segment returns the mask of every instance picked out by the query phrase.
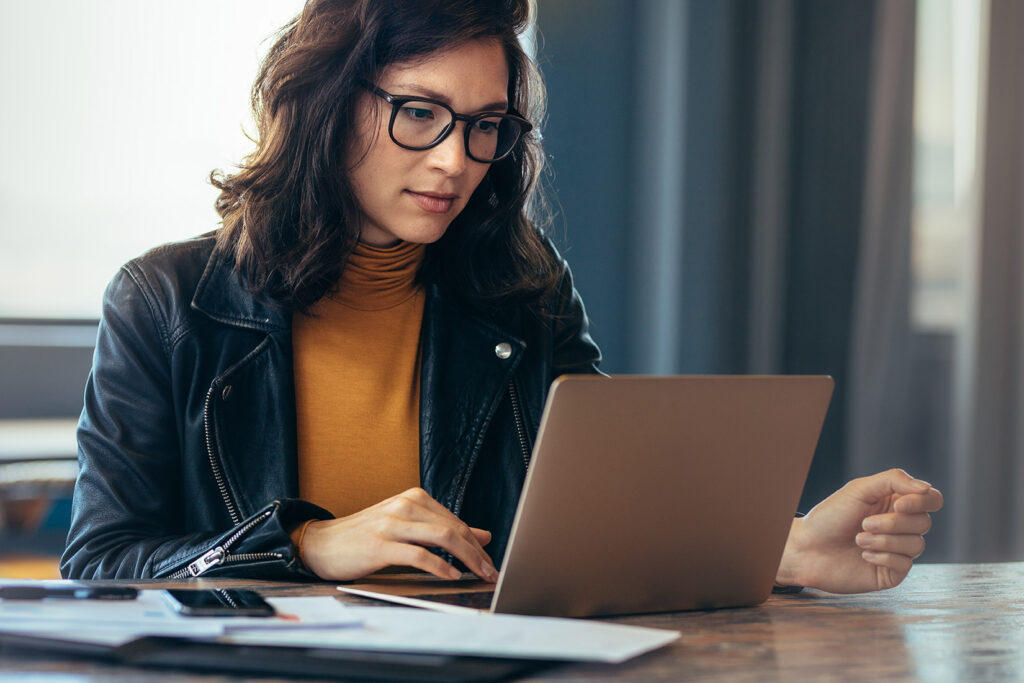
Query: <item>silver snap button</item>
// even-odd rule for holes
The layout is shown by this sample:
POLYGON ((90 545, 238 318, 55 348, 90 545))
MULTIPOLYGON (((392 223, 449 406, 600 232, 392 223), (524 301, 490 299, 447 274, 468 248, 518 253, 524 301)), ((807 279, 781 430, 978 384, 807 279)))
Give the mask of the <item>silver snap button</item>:
POLYGON ((232 385, 225 385, 222 391, 222 400, 228 400, 232 390, 232 385))
POLYGON ((497 357, 502 360, 507 359, 511 356, 512 350, 510 344, 506 342, 501 343, 497 344, 494 350, 497 357))

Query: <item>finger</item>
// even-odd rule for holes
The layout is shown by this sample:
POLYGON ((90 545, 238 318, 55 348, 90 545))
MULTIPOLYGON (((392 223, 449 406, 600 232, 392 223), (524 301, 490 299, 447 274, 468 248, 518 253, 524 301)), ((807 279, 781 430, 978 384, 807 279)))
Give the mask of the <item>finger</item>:
POLYGON ((915 559, 921 555, 925 548, 925 541, 922 536, 910 534, 892 535, 878 535, 862 532, 856 536, 856 543, 862 549, 903 555, 915 559))
MULTIPOLYGON (((466 563, 476 574, 478 569, 487 573, 488 570, 493 571, 489 554, 481 547, 491 540, 491 533, 484 530, 472 528, 453 515, 441 515, 429 510, 424 509, 409 521, 424 524, 439 529, 452 530, 469 548, 471 553, 479 559, 477 563, 466 563)), ((435 543, 435 545, 451 552, 451 549, 441 543, 435 543)))
POLYGON ((395 518, 454 528, 470 545, 474 546, 481 558, 489 560, 487 553, 483 550, 482 545, 490 540, 490 535, 487 531, 487 541, 481 541, 476 534, 461 520, 446 508, 429 496, 423 489, 414 488, 385 501, 380 505, 388 515, 395 518))
POLYGON ((471 532, 481 546, 487 545, 492 538, 492 534, 489 531, 473 527, 469 527, 471 532))
POLYGON ((483 530, 473 530, 449 510, 434 499, 422 488, 416 487, 403 492, 384 502, 386 511, 395 518, 432 525, 433 531, 429 532, 434 540, 425 541, 417 538, 399 538, 395 539, 441 547, 462 560, 470 570, 485 580, 497 581, 497 573, 487 553, 483 550, 482 545, 490 541, 490 533, 483 530), (455 532, 469 548, 450 537, 451 531, 455 532), (484 539, 479 538, 480 534, 487 535, 484 539))
POLYGON ((877 474, 852 480, 844 488, 853 495, 869 503, 873 503, 893 494, 921 494, 932 489, 931 485, 927 482, 913 478, 901 469, 895 468, 877 474))
POLYGON ((481 529, 471 528, 447 508, 430 496, 424 489, 416 487, 396 496, 394 505, 402 506, 409 505, 401 510, 405 516, 427 522, 431 521, 442 524, 452 524, 465 529, 465 535, 467 539, 474 540, 481 545, 485 544, 491 540, 491 533, 481 529), (485 536, 486 540, 480 540, 480 536, 485 536))
POLYGON ((923 535, 931 529, 931 516, 927 513, 909 515, 897 513, 884 513, 866 517, 862 523, 862 530, 875 534, 912 534, 923 535))
POLYGON ((425 546, 439 547, 455 556, 479 577, 489 581, 496 581, 497 574, 489 558, 476 543, 470 544, 458 529, 449 526, 418 522, 408 522, 396 521, 390 530, 394 535, 394 540, 425 546))
POLYGON ((896 512, 910 514, 924 512, 935 512, 941 509, 943 505, 943 497, 940 491, 933 488, 921 494, 913 494, 903 495, 896 499, 893 508, 896 512))
POLYGON ((463 575, 456 568, 422 546, 413 545, 397 542, 385 544, 381 551, 381 555, 387 565, 413 567, 429 573, 443 579, 458 579, 463 575))
POLYGON ((861 553, 864 560, 874 565, 891 569, 903 576, 908 574, 913 565, 913 561, 910 557, 900 554, 884 552, 879 552, 871 550, 866 550, 861 553))

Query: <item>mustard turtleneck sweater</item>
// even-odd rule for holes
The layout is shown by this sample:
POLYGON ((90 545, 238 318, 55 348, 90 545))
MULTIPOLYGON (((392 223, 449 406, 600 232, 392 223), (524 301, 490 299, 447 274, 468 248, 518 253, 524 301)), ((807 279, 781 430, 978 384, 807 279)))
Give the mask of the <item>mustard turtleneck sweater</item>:
POLYGON ((331 511, 337 517, 347 516, 420 483, 419 462, 419 341, 425 293, 414 279, 424 254, 424 245, 401 242, 393 247, 377 248, 359 242, 347 261, 337 288, 314 305, 309 315, 293 314, 293 359, 296 404, 299 496, 331 511))

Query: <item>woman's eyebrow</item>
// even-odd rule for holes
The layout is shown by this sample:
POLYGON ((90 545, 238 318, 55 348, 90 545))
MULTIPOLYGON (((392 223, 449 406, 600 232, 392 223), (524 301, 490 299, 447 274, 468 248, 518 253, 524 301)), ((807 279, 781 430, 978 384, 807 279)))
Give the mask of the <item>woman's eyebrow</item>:
MULTIPOLYGON (((391 92, 395 95, 401 93, 409 92, 412 94, 424 96, 428 98, 440 101, 451 106, 451 99, 444 94, 427 87, 409 83, 401 83, 392 87, 398 92, 391 92)), ((507 100, 501 99, 487 104, 477 109, 476 112, 485 112, 506 111, 508 108, 507 100)))

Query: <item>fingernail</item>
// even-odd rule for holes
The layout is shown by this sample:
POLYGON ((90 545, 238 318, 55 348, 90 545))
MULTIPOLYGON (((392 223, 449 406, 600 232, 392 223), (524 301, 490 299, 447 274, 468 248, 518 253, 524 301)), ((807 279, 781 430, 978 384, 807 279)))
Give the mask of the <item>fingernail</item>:
POLYGON ((450 567, 447 573, 451 579, 457 579, 461 578, 461 572, 454 567, 450 567))
POLYGON ((498 577, 497 573, 494 567, 489 563, 485 563, 483 566, 486 578, 492 581, 496 581, 498 577))
POLYGON ((880 521, 874 518, 868 518, 863 521, 862 526, 863 530, 869 532, 876 532, 880 530, 880 521))
POLYGON ((866 548, 871 546, 875 537, 871 533, 863 532, 856 536, 856 541, 857 545, 861 546, 866 548))

